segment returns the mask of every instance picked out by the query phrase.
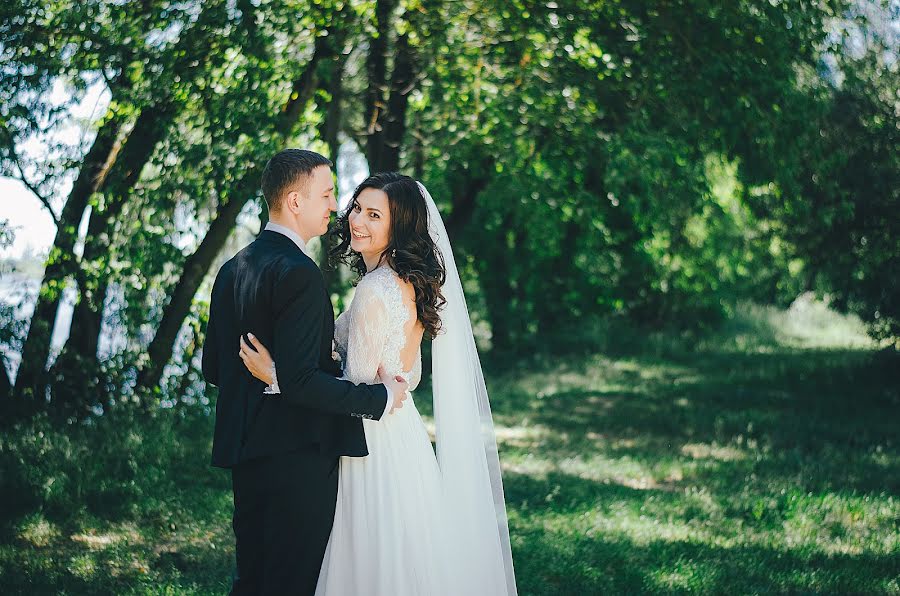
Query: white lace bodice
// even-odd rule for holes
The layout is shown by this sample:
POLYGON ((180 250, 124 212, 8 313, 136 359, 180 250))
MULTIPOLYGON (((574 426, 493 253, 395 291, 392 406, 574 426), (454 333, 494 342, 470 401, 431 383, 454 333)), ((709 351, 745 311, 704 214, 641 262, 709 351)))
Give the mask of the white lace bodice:
POLYGON ((404 328, 409 318, 409 312, 404 304, 400 281, 395 272, 387 267, 380 267, 365 275, 357 286, 350 308, 339 316, 335 323, 335 337, 336 349, 342 360, 345 378, 355 383, 377 384, 377 370, 382 363, 388 375, 402 375, 409 383, 409 389, 414 390, 421 378, 421 347, 417 352, 413 367, 408 371, 403 370, 401 355, 406 343, 404 328))

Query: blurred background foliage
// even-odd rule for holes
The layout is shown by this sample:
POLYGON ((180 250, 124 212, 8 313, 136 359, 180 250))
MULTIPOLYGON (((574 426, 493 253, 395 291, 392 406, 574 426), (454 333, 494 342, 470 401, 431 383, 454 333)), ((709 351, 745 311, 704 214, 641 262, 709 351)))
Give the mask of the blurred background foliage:
MULTIPOLYGON (((186 385, 170 375, 197 375, 190 365, 203 334, 205 281, 266 216, 257 187, 264 160, 283 146, 307 146, 336 158, 344 151, 362 153, 369 171, 403 170, 427 182, 440 203, 471 286, 474 316, 485 323, 484 346, 501 351, 562 343, 589 319, 620 316, 650 328, 696 329, 720 324, 742 299, 782 306, 809 290, 867 321, 873 336, 895 343, 898 335, 898 84, 896 3, 824 1, 666 2, 595 1, 525 2, 385 0, 369 1, 146 1, 121 3, 14 0, 0 12, 0 172, 24 181, 52 212, 59 225, 21 347, 17 380, 4 379, 14 416, 48 406, 75 414, 125 398, 149 405, 178 397, 160 389, 186 385), (51 340, 66 287, 75 306, 69 336, 60 349, 51 340), (103 93, 91 117, 73 123, 70 108, 99 86, 103 93), (82 126, 78 143, 62 142, 60 128, 82 126), (66 101, 52 100, 52 88, 65 87, 66 101), (120 338, 105 346, 103 333, 120 338)), ((346 271, 326 272, 337 299, 347 281, 346 271)))
MULTIPOLYGON (((423 180, 439 203, 454 245, 487 372, 502 452, 515 557, 523 594, 720 592, 897 593, 899 451, 897 446, 900 244, 900 4, 895 0, 542 0, 8 0, 0 4, 0 176, 19 180, 46 208, 57 226, 53 246, 38 258, 0 261, 0 509, 0 584, 22 593, 205 593, 225 591, 230 560, 228 479, 206 466, 214 401, 198 373, 211 281, 221 263, 253 239, 267 219, 258 183, 267 158, 284 147, 309 147, 334 159, 342 196, 366 173, 397 169, 423 180)), ((337 309, 345 308, 353 278, 326 262, 321 243, 313 243, 337 309)), ((0 249, 29 233, 0 219, 0 249)), ((428 419, 427 388, 415 398, 428 419)))

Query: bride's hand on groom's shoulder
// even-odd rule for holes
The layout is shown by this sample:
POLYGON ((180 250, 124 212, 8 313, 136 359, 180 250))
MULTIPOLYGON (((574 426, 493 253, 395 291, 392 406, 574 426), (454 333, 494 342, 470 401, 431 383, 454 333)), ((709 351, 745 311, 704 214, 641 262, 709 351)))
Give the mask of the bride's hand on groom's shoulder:
POLYGON ((269 352, 263 344, 251 333, 248 336, 252 345, 248 345, 242 336, 240 340, 240 349, 239 354, 245 366, 251 373, 256 378, 270 386, 274 381, 273 371, 275 364, 269 352))
POLYGON ((403 407, 403 403, 409 395, 408 393, 409 383, 399 375, 392 377, 387 375, 382 365, 380 365, 377 372, 379 378, 385 386, 389 389, 393 396, 393 402, 389 413, 393 413, 395 410, 403 407))

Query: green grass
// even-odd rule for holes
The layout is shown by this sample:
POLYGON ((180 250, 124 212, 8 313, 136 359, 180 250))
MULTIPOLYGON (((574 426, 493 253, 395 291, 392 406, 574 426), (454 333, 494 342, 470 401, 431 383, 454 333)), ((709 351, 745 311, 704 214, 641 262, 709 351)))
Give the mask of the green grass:
MULTIPOLYGON (((900 594, 900 400, 897 356, 870 344, 857 322, 835 315, 817 303, 800 301, 789 312, 746 306, 722 331, 702 338, 601 329, 553 357, 537 356, 488 365, 488 379, 500 443, 519 591, 523 594, 707 593, 900 594)), ((207 466, 211 420, 188 409, 142 420, 136 413, 112 417, 93 426, 59 428, 40 420, 0 435, 3 495, 0 541, 0 591, 4 593, 180 594, 226 593, 233 553, 228 475, 207 466)), ((416 399, 429 411, 424 391, 416 399)))

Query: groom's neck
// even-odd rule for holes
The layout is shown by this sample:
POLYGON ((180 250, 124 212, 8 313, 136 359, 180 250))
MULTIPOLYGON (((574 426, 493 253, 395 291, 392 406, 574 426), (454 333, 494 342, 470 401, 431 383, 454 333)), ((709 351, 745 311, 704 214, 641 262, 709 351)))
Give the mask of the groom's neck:
POLYGON ((308 233, 301 229, 300 227, 294 219, 287 217, 282 214, 273 214, 270 215, 269 221, 276 224, 286 227, 297 233, 304 242, 304 243, 308 245, 313 236, 308 236, 308 233))

